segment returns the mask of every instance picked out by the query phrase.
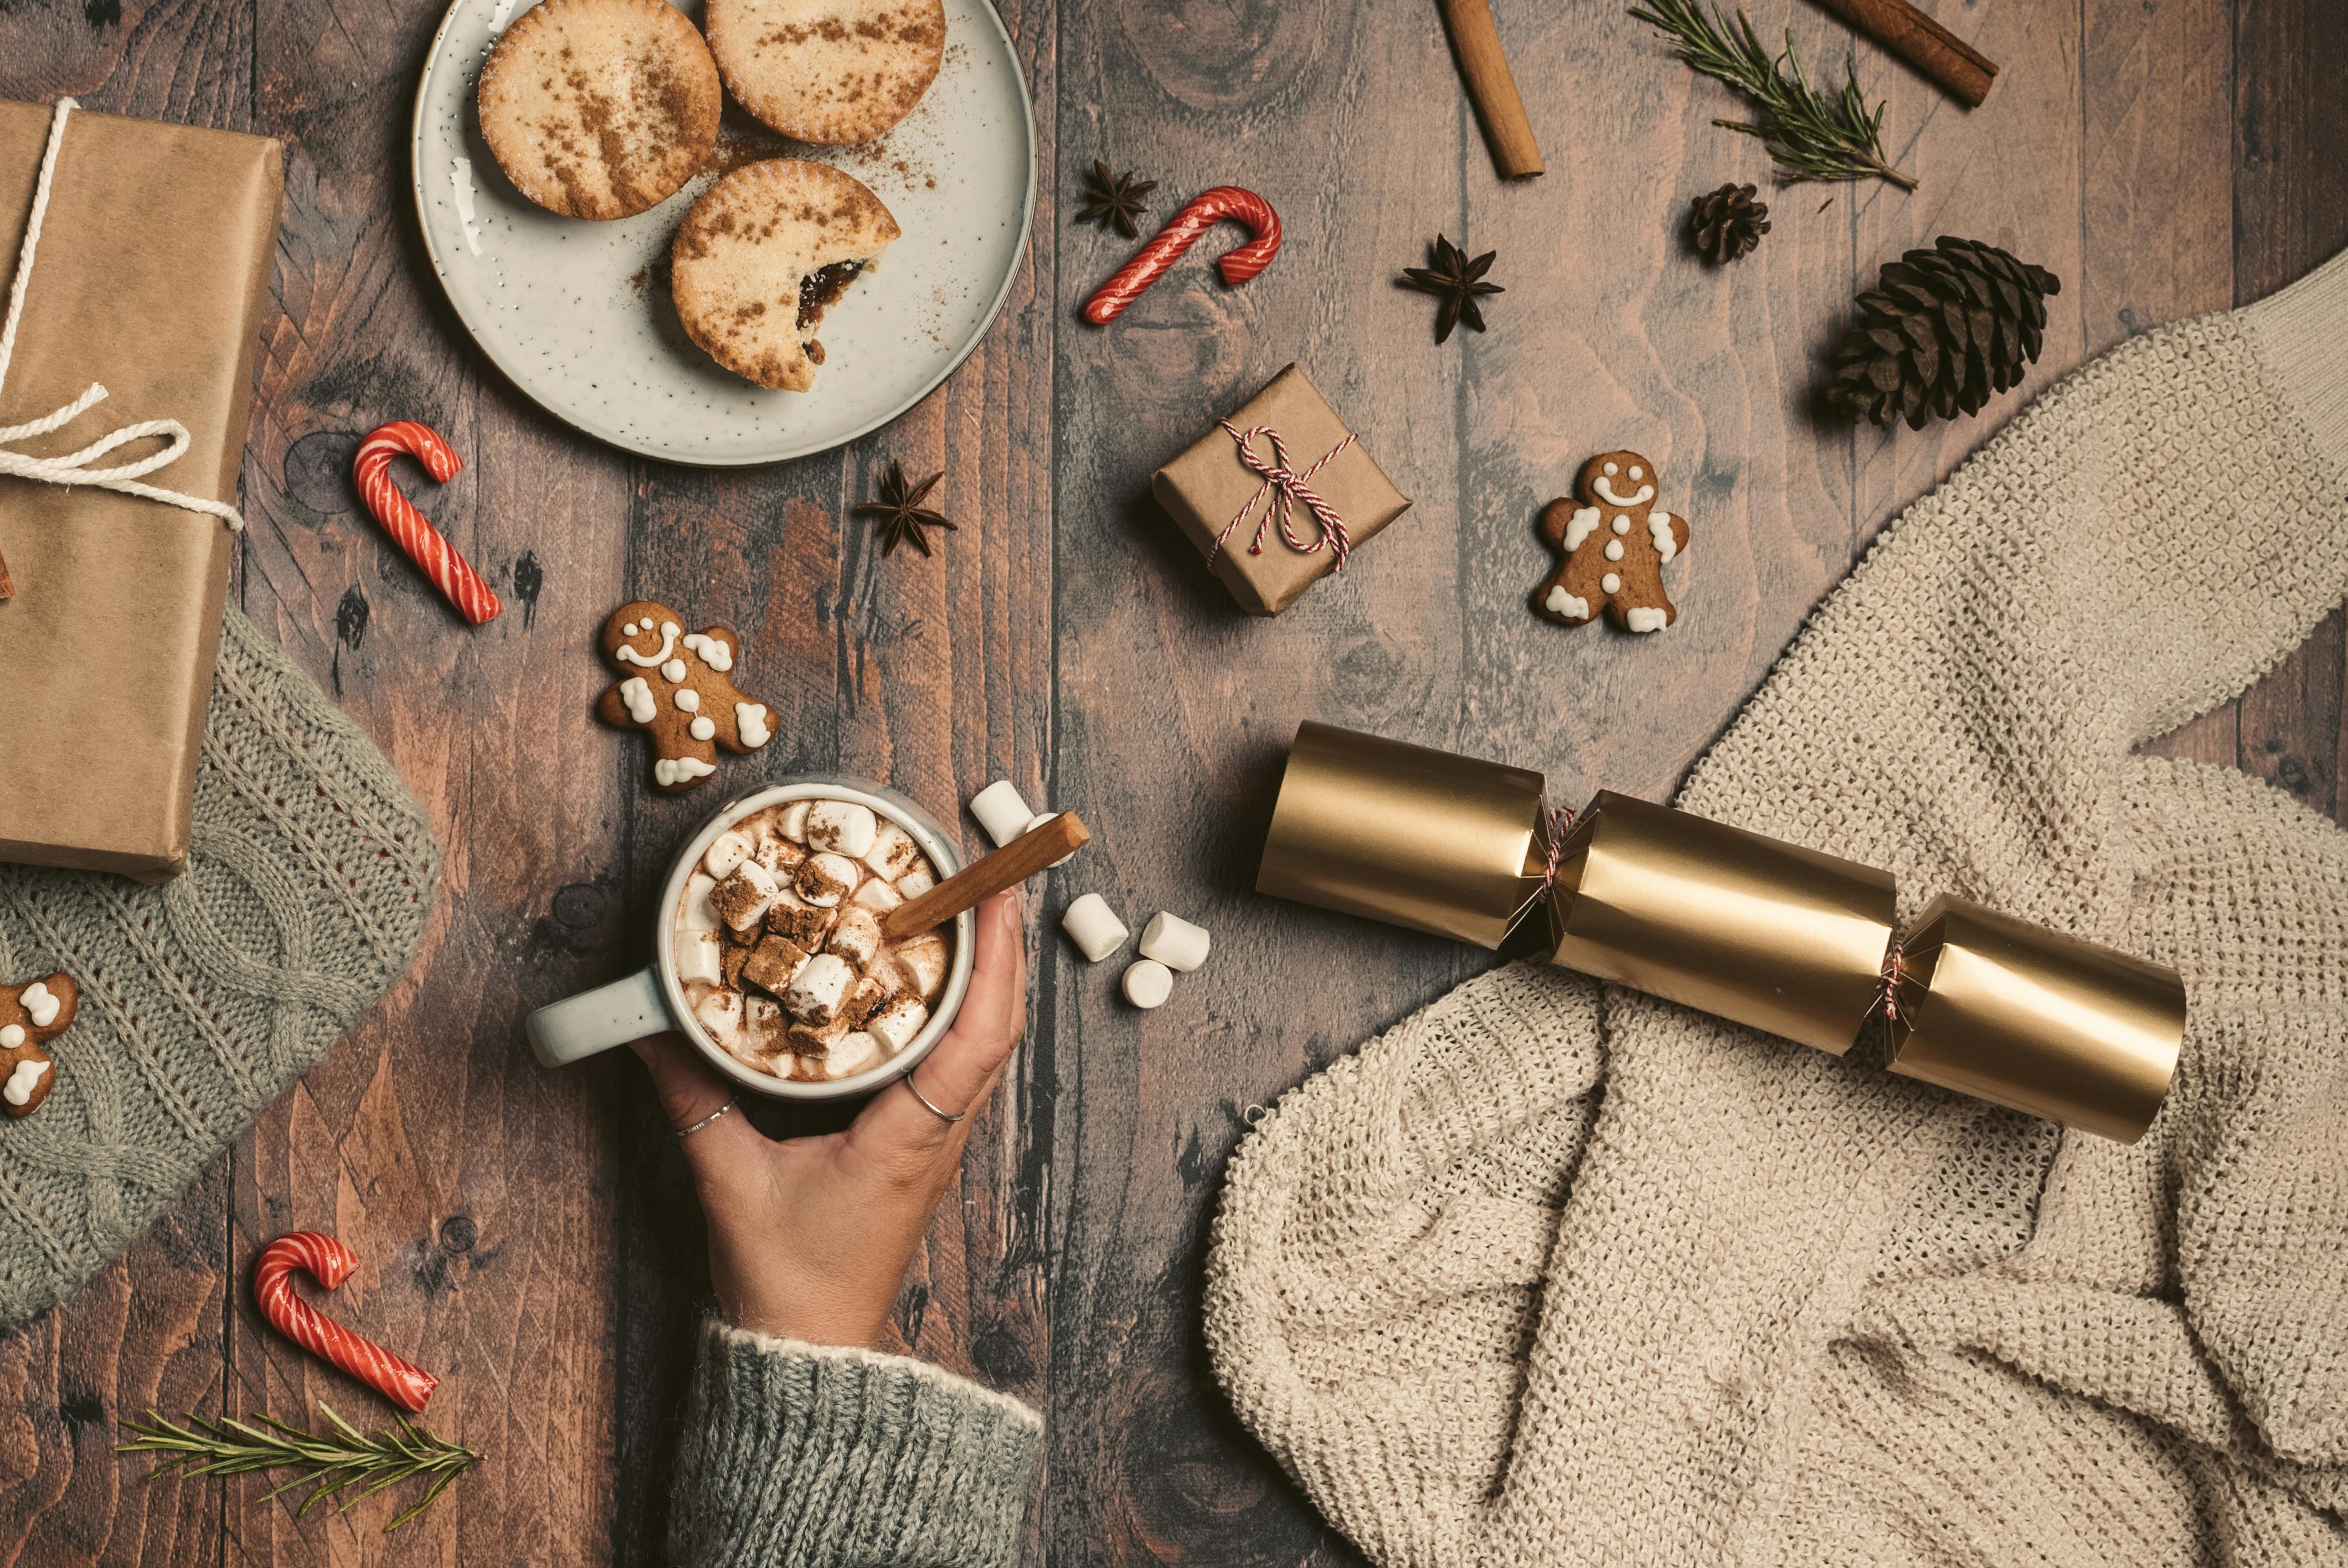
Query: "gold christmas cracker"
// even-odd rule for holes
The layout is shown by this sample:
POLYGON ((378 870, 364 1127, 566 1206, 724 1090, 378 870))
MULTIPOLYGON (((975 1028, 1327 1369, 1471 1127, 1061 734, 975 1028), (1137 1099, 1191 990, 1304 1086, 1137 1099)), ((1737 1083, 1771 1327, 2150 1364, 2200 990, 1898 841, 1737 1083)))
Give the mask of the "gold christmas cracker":
POLYGON ((2127 1143, 2143 1134, 2165 1095, 2185 1023, 2186 992, 2175 971, 1946 896, 1928 908, 1909 942, 1895 946, 1895 878, 1871 867, 1604 790, 1580 815, 1547 812, 1540 774, 1307 721, 1293 743, 1262 860, 1259 891, 1495 948, 1523 923, 1543 920, 1552 962, 1841 1056, 1879 1011, 1891 1019, 1893 1071, 2127 1143))

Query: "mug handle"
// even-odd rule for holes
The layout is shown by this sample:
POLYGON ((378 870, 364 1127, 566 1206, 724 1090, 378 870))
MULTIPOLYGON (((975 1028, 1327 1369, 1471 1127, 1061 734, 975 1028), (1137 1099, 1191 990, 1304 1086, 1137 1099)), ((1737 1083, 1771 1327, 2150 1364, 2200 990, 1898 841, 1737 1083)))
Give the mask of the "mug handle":
POLYGON ((526 1021, 526 1033, 538 1061, 548 1067, 561 1066, 652 1034, 678 1027, 666 1003, 654 968, 649 967, 624 979, 537 1009, 526 1021))

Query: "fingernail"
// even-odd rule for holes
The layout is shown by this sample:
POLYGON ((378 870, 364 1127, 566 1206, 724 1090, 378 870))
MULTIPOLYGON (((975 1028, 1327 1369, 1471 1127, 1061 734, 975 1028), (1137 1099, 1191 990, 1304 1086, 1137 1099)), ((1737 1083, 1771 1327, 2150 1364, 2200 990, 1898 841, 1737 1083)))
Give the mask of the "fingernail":
POLYGON ((1016 934, 1022 923, 1022 893, 1014 887, 1006 894, 1003 907, 1003 919, 1005 931, 1016 934))

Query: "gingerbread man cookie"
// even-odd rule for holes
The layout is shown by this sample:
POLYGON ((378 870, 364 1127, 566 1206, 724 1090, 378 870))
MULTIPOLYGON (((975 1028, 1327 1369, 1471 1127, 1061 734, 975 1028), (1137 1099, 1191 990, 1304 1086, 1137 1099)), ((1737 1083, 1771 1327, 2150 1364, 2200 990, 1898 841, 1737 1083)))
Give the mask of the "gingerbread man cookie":
POLYGON ((1654 466, 1638 453, 1614 450, 1592 458, 1581 469, 1574 499, 1553 499, 1540 518, 1542 535, 1564 557, 1559 567, 1534 592, 1535 609, 1545 617, 1566 626, 1585 624, 1603 610, 1617 625, 1632 632, 1653 632, 1674 622, 1677 611, 1662 587, 1662 567, 1687 548, 1690 529, 1685 519, 1651 506, 1656 494, 1654 466))
POLYGON ((60 972, 21 986, 0 986, 0 1103, 10 1116, 20 1118, 30 1114, 48 1097, 56 1079, 54 1060, 44 1046, 72 1024, 77 1007, 77 989, 71 978, 60 972))
POLYGON ((770 743, 778 719, 774 710, 746 696, 730 680, 739 642, 729 628, 716 625, 693 633, 683 632, 681 613, 662 602, 639 600, 622 606, 605 621, 599 641, 604 659, 623 678, 601 695, 597 716, 616 728, 645 731, 654 744, 654 782, 659 791, 674 794, 690 789, 714 774, 717 746, 744 754, 770 743))

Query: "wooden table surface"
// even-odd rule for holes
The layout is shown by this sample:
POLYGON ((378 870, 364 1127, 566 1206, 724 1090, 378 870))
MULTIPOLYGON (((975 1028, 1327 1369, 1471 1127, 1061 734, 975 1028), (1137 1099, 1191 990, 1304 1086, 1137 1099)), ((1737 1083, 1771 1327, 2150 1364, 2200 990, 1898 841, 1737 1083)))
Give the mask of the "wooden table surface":
MULTIPOLYGON (((169 1216, 65 1307, 0 1339, 0 1563, 657 1563, 676 1409, 706 1287, 697 1214, 640 1069, 624 1053, 561 1074, 533 1066, 520 1039, 530 1009, 641 963, 664 858, 723 793, 766 776, 830 768, 891 780, 945 815, 994 776, 1094 825, 1096 845, 1037 887, 1031 1039, 972 1144, 897 1317, 906 1346, 1045 1408, 1049 1459, 1029 1517, 1031 1563, 1290 1564, 1354 1561, 1232 1419, 1206 1370, 1197 1316, 1208 1217, 1246 1113, 1490 961, 1478 952, 1253 897, 1253 860, 1285 741, 1310 716, 1546 769, 1567 799, 1597 785, 1665 795, 1879 527, 1998 428, 2019 396, 1967 423, 1889 435, 1821 421, 1811 396, 1822 347, 1880 263, 1942 231, 1994 241, 2063 278, 2032 393, 2135 332, 2266 294, 2348 242, 2348 10, 2333 0, 1939 0, 1939 16, 2005 67, 1985 108, 1967 113, 1868 46, 1859 60, 1916 195, 1871 185, 1776 191, 1772 235, 1725 272, 1692 260, 1680 233, 1690 197, 1729 179, 1766 181, 1760 147, 1709 124, 1732 100, 1673 61, 1618 1, 1498 8, 1550 173, 1502 186, 1472 125, 1432 6, 1316 0, 1008 5, 1043 142, 1033 250, 1008 306, 974 357, 911 415, 844 450, 777 468, 718 474, 630 460, 559 425, 490 370, 449 312, 423 257, 408 194, 407 119, 435 0, 26 0, 0 8, 0 92, 283 138, 288 198, 246 464, 237 601, 305 662, 396 762, 447 846, 443 894, 417 962, 378 1009, 196 1181, 169 1216), (297 1225, 333 1230, 364 1260, 337 1306, 447 1378, 432 1417, 491 1458, 418 1523, 386 1538, 386 1504, 300 1521, 258 1482, 159 1481, 108 1451, 124 1412, 386 1408, 260 1328, 246 1283, 255 1248, 297 1225), (1289 360, 1303 362, 1417 507, 1283 618, 1244 620, 1147 497, 1148 473, 1289 360), (613 606, 645 594, 740 630, 747 683, 781 710, 778 741, 696 797, 654 799, 636 745, 594 725, 592 633, 613 606), (1620 446, 1648 453, 1694 539, 1670 576, 1684 618, 1659 638, 1554 628, 1525 608, 1550 561, 1532 520, 1589 453, 1620 446), (1130 247, 1071 219, 1094 157, 1159 179, 1159 214, 1215 182, 1248 184, 1280 208, 1288 247, 1263 278, 1227 291, 1197 256, 1105 332, 1074 313, 1130 247), (468 631, 359 512, 345 475, 358 434, 388 417, 421 417, 450 436, 469 466, 423 503, 508 597, 502 619, 468 631), (1212 927, 1215 956, 1158 1012, 1138 1015, 1056 934, 1058 910, 1091 889, 1138 923, 1163 906, 1212 927), (1490 333, 1431 343, 1432 302, 1390 284, 1439 231, 1498 257, 1490 333), (935 559, 881 556, 850 508, 893 459, 929 473, 960 528, 935 559)), ((2335 815, 2343 812, 2343 623, 2335 614, 2279 672, 2164 749, 2240 764, 2335 815)), ((1765 36, 1788 23, 1822 73, 1841 55, 1839 25, 1802 0, 1750 0, 1765 36)))

